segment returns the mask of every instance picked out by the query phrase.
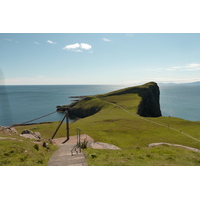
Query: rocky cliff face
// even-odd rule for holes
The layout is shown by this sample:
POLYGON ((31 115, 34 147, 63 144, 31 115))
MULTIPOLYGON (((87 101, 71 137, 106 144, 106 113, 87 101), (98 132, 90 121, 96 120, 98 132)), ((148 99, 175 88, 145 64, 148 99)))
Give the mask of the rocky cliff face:
POLYGON ((141 115, 139 116, 150 117, 157 117, 162 116, 160 108, 160 100, 159 102, 160 96, 160 91, 158 85, 154 82, 150 82, 143 85, 134 87, 131 87, 123 89, 109 93, 108 96, 125 94, 132 93, 136 93, 142 98, 140 104, 139 103, 137 114, 141 115))
POLYGON ((80 101, 75 102, 70 105, 69 106, 69 111, 68 111, 70 119, 77 118, 84 118, 88 116, 90 116, 96 113, 101 110, 101 109, 105 103, 103 103, 100 101, 92 97, 85 97, 81 99, 80 100, 80 101))
POLYGON ((139 92, 138 92, 142 99, 139 106, 138 107, 138 113, 140 116, 149 117, 157 117, 162 116, 160 108, 160 101, 159 103, 160 96, 160 92, 159 88, 157 84, 153 82, 151 82, 150 84, 149 82, 149 87, 145 88, 140 88, 139 92))

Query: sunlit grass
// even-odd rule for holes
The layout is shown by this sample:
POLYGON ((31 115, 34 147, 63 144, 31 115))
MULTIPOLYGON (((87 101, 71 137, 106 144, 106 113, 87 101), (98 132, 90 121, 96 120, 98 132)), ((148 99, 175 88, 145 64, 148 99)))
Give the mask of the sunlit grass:
POLYGON ((56 146, 50 144, 46 147, 42 147, 42 143, 34 143, 35 141, 18 136, 20 135, 15 134, 5 135, 4 133, 0 132, 0 136, 3 138, 8 138, 6 139, 0 139, 0 166, 46 166, 50 157, 52 154, 57 148, 56 146))

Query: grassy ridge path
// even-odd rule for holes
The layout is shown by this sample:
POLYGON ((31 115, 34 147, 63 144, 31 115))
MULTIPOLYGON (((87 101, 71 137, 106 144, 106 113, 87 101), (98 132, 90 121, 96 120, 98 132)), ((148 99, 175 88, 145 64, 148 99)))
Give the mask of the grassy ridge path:
MULTIPOLYGON (((71 151, 77 143, 77 136, 72 136, 68 139, 70 140, 63 144, 61 143, 67 139, 65 138, 57 138, 52 140, 56 143, 57 147, 58 145, 58 150, 52 155, 48 163, 48 166, 86 166, 88 165, 86 161, 85 156, 83 152, 76 154, 75 152, 72 157, 71 151)), ((87 141, 93 141, 93 139, 87 135, 86 134, 82 134, 84 135, 81 135, 81 140, 87 139, 87 141)))
POLYGON ((169 129, 171 129, 178 132, 183 134, 187 136, 188 137, 192 138, 192 139, 197 141, 200 142, 200 140, 199 140, 196 138, 195 138, 188 134, 172 127, 156 122, 148 119, 145 119, 145 118, 138 115, 134 114, 131 112, 127 110, 121 106, 115 103, 109 102, 105 100, 98 98, 99 99, 109 104, 111 104, 118 107, 128 113, 135 117, 137 117, 141 119, 149 122, 152 123, 165 127, 169 129))

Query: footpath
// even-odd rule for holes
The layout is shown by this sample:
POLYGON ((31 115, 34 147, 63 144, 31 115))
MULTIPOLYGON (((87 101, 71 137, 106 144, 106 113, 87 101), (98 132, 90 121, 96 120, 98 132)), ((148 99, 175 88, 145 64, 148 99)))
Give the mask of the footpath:
MULTIPOLYGON (((76 146, 77 142, 77 136, 71 136, 69 140, 65 143, 63 144, 61 143, 67 139, 65 138, 61 138, 53 139, 53 142, 58 146, 58 150, 54 152, 54 153, 51 157, 48 163, 48 166, 88 166, 85 156, 83 152, 79 152, 79 149, 77 149, 77 154, 76 151, 71 152, 74 147, 76 146)), ((80 134, 80 142, 87 141, 87 146, 92 148, 95 149, 105 149, 116 150, 120 150, 120 148, 114 145, 106 143, 98 142, 94 142, 94 141, 91 137, 86 134, 82 134, 81 136, 80 134)))
MULTIPOLYGON (((83 152, 79 152, 79 149, 77 149, 77 154, 74 150, 72 156, 71 150, 76 146, 77 142, 77 136, 70 136, 70 138, 66 143, 62 144, 66 139, 67 138, 61 138, 53 139, 53 141, 58 147, 58 148, 51 157, 48 163, 48 166, 86 166, 89 164, 87 164, 85 156, 83 152)), ((92 138, 85 134, 84 134, 80 136, 80 140, 83 141, 84 141, 84 139, 89 142, 93 142, 94 141, 92 138)))

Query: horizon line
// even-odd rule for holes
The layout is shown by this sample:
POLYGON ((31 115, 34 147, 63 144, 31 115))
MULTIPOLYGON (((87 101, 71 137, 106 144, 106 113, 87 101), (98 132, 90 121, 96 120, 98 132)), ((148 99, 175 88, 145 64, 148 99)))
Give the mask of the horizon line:
MULTIPOLYGON (((86 86, 95 85, 105 85, 105 86, 107 85, 120 86, 133 85, 144 84, 152 81, 147 81, 148 82, 141 82, 130 84, 132 83, 120 84, 0 84, 0 86, 57 86, 55 85, 60 86, 65 86, 69 85, 73 86, 77 86, 84 85, 82 86, 86 85, 84 86, 88 85, 86 86)), ((200 83, 200 81, 188 82, 159 82, 153 81, 154 82, 158 84, 189 84, 200 83)))

